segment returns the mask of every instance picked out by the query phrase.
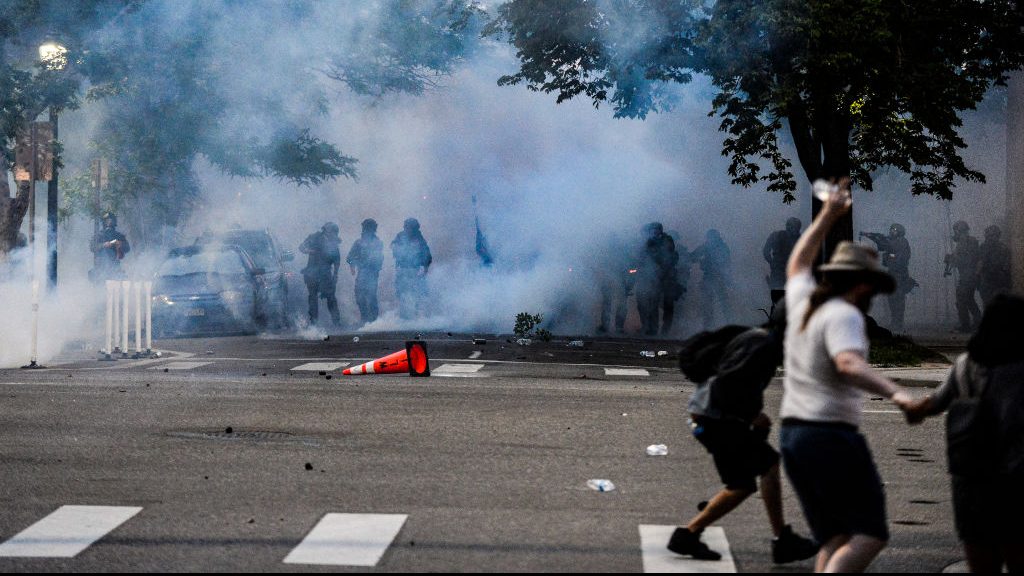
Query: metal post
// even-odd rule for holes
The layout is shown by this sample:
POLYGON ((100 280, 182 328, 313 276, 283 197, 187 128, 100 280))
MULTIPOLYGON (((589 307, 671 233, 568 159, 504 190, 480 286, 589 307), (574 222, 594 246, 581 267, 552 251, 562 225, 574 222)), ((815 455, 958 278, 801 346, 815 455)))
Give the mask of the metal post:
POLYGON ((38 359, 38 327, 39 305, 39 284, 38 280, 32 280, 32 299, 31 301, 33 318, 32 320, 31 343, 31 351, 30 364, 22 368, 30 369, 41 368, 37 361, 38 359))
MULTIPOLYGON (((56 158, 56 149, 51 154, 51 178, 48 183, 47 202, 47 240, 48 262, 48 289, 52 291, 56 287, 57 279, 57 250, 58 228, 58 168, 56 158)), ((51 106, 50 111, 50 121, 52 125, 52 138, 55 143, 58 138, 58 110, 51 106)))

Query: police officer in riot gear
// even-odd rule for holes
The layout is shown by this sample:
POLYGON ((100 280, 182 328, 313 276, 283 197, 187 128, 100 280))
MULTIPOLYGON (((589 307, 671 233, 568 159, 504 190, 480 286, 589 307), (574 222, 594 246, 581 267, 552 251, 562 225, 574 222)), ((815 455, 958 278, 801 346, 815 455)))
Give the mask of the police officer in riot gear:
POLYGON ((732 317, 731 300, 729 292, 731 285, 731 252, 717 229, 710 229, 706 232, 705 243, 693 251, 693 259, 700 264, 702 275, 701 285, 703 320, 704 330, 713 328, 715 301, 717 301, 721 312, 723 325, 729 323, 732 317))
POLYGON ((969 225, 963 220, 956 222, 953 226, 953 239, 955 246, 953 253, 946 255, 945 260, 947 277, 955 270, 958 274, 956 289, 956 303, 959 321, 958 332, 971 333, 981 318, 981 311, 975 298, 975 293, 978 289, 980 264, 981 260, 978 240, 969 234, 969 225))
POLYGON ((995 224, 985 229, 984 235, 985 239, 980 248, 979 291, 982 299, 983 305, 987 306, 995 296, 1001 293, 1008 293, 1011 289, 1011 254, 1008 246, 1001 241, 1001 229, 995 224))
POLYGON ((676 268, 679 258, 674 242, 670 236, 664 233, 662 224, 658 222, 651 222, 644 227, 644 244, 638 256, 635 290, 639 315, 643 333, 647 335, 659 335, 659 310, 662 311, 660 334, 666 334, 672 327, 675 301, 682 295, 682 286, 678 281, 676 268))
POLYGON ((300 252, 308 255, 307 265, 302 271, 308 292, 308 309, 311 326, 317 324, 319 316, 319 299, 325 299, 334 325, 340 325, 340 316, 335 292, 340 260, 340 246, 339 229, 336 223, 328 222, 320 230, 308 236, 299 247, 300 252))
POLYGON ((909 275, 909 263, 911 255, 910 245, 905 236, 906 232, 904 226, 898 223, 892 223, 887 236, 879 233, 860 232, 860 237, 866 237, 875 243, 881 256, 882 262, 896 281, 896 289, 886 297, 890 315, 890 327, 894 332, 903 333, 905 312, 906 295, 919 284, 909 275))
POLYGON ((130 245, 125 235, 117 230, 117 218, 115 214, 108 211, 101 216, 102 229, 94 235, 90 244, 90 248, 94 255, 94 267, 89 273, 90 279, 95 283, 99 283, 109 280, 125 278, 125 274, 120 265, 121 261, 130 250, 130 245))
POLYGON ((360 310, 361 322, 365 324, 375 321, 379 315, 378 294, 378 287, 379 275, 383 262, 383 243, 376 235, 377 223, 374 219, 367 219, 362 222, 362 234, 353 244, 347 256, 346 261, 350 268, 352 274, 356 275, 355 290, 356 303, 360 310))
POLYGON ((403 230, 397 234, 391 244, 396 268, 396 293, 399 300, 399 314, 402 319, 411 319, 425 312, 426 298, 427 294, 426 275, 432 260, 430 250, 420 230, 420 224, 416 218, 409 218, 403 222, 403 230))
POLYGON ((762 251, 764 259, 770 265, 770 271, 766 280, 771 290, 784 290, 786 281, 786 265, 793 248, 800 236, 802 224, 798 218, 791 217, 786 220, 785 229, 772 232, 767 239, 762 251))

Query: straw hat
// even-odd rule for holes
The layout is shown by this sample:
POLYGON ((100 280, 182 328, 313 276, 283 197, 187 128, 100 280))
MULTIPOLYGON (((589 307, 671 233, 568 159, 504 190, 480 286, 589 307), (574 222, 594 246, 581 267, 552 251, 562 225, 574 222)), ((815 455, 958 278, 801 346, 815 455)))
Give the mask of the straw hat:
POLYGON ((855 272, 865 274, 867 280, 873 283, 880 293, 890 293, 894 291, 896 286, 894 278, 882 267, 877 250, 869 246, 849 241, 841 241, 837 247, 828 263, 819 267, 820 271, 824 273, 851 273, 855 272))

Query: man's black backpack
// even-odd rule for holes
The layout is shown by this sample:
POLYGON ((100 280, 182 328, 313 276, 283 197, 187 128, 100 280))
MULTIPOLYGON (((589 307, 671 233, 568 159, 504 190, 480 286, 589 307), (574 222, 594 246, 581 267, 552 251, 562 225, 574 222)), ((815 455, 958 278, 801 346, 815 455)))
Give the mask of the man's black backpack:
POLYGON ((728 325, 716 330, 710 331, 703 331, 689 338, 683 342, 679 355, 679 362, 680 370, 688 380, 697 383, 703 382, 715 374, 720 360, 727 345, 736 337, 750 328, 746 326, 734 325, 728 325))

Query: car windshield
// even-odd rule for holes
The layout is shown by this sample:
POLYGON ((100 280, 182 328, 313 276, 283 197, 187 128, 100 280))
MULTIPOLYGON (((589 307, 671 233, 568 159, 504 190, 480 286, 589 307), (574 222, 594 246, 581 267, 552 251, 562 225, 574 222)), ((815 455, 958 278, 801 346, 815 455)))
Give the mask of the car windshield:
POLYGON ((233 244, 239 246, 245 250, 252 258, 256 267, 270 271, 278 268, 270 238, 266 233, 242 232, 230 232, 224 235, 224 242, 228 244, 233 244))
POLYGON ((158 276, 181 276, 197 274, 243 275, 247 272, 238 254, 233 251, 226 250, 222 251, 207 251, 191 254, 172 255, 161 266, 158 272, 158 276))

